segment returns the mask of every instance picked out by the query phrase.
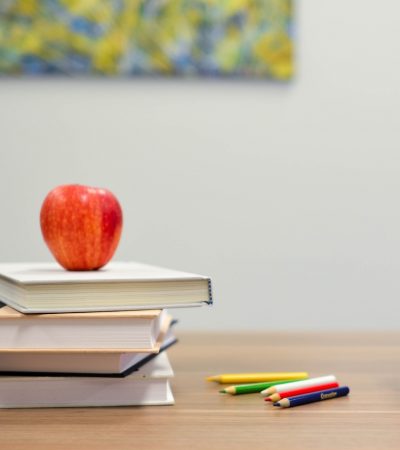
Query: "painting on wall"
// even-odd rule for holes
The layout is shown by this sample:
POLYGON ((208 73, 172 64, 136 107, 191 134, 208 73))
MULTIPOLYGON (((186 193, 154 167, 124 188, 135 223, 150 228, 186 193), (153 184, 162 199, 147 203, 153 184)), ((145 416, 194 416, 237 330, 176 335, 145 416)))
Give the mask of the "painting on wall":
POLYGON ((59 74, 68 75, 131 76, 138 75, 175 76, 256 77, 287 81, 293 76, 293 0, 0 0, 0 75, 42 75, 59 74))

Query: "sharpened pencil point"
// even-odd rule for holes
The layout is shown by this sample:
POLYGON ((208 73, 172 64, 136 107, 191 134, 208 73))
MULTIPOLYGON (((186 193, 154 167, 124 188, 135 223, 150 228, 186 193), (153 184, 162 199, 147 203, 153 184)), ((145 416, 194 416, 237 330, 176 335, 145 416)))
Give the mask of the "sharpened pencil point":
POLYGON ((224 389, 220 390, 219 389, 219 393, 226 393, 228 392, 224 389))
POLYGON ((261 395, 263 395, 265 397, 272 395, 274 393, 274 389, 272 388, 268 388, 266 389, 262 391, 261 390, 261 395))
POLYGON ((208 381, 218 381, 218 378, 220 377, 216 376, 210 376, 205 379, 208 381))
POLYGON ((276 403, 273 403, 273 406, 279 407, 282 405, 278 402, 274 402, 276 403))
POLYGON ((268 401, 269 401, 270 403, 271 399, 272 398, 268 397, 263 400, 268 401))
POLYGON ((234 395, 236 392, 236 388, 233 386, 231 386, 224 389, 224 391, 225 393, 234 395))

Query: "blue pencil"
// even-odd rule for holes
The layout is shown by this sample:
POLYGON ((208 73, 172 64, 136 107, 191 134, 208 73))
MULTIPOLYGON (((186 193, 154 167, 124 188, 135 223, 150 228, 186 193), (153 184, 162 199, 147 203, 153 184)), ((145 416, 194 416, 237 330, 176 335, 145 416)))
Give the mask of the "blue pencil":
POLYGON ((320 401, 341 397, 348 395, 350 391, 349 387, 345 386, 341 387, 338 387, 306 394, 285 398, 273 404, 275 406, 287 408, 320 401))

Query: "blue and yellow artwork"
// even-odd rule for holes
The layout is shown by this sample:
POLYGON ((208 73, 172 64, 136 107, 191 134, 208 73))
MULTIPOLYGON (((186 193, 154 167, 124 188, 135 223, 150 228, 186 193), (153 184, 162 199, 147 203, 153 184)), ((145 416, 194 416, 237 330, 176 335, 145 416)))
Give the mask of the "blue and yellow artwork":
POLYGON ((136 75, 227 76, 240 77, 244 76, 263 77, 286 81, 293 77, 293 9, 292 0, 0 0, 0 74, 6 75, 25 74, 31 75, 52 74, 77 75, 106 75, 127 76, 136 75))

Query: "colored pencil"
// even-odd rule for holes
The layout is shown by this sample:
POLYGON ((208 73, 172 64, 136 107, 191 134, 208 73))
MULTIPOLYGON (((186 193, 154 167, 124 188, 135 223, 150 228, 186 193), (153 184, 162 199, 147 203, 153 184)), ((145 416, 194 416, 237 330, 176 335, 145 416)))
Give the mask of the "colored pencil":
POLYGON ((288 390, 278 393, 273 394, 270 396, 265 398, 265 401, 277 402, 284 398, 296 396, 309 393, 314 392, 330 389, 340 386, 336 381, 331 383, 322 384, 318 385, 295 389, 290 389, 290 385, 287 384, 288 390))
POLYGON ((331 389, 320 391, 302 395, 291 397, 285 398, 277 402, 273 403, 273 405, 285 408, 293 407, 320 401, 329 400, 335 398, 346 396, 349 394, 350 390, 348 386, 344 386, 331 389))
MULTIPOLYGON (((335 375, 328 375, 330 376, 317 377, 295 382, 291 386, 291 388, 294 389, 306 387, 313 386, 320 384, 323 384, 337 381, 335 375)), ((260 392, 262 395, 267 396, 284 391, 287 388, 285 384, 278 384, 260 392)))
POLYGON ((225 374, 207 377, 207 381, 214 381, 223 384, 253 383, 274 381, 289 380, 304 379, 308 378, 308 373, 304 372, 278 372, 274 373, 252 373, 230 374, 225 374))
POLYGON ((258 393, 266 389, 279 383, 280 384, 292 383, 298 380, 279 380, 281 381, 276 381, 259 383, 255 383, 238 385, 230 386, 219 391, 221 393, 226 393, 236 395, 254 393, 258 393))

